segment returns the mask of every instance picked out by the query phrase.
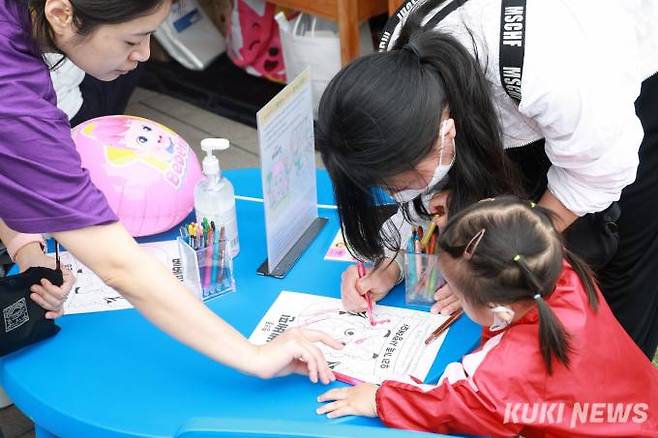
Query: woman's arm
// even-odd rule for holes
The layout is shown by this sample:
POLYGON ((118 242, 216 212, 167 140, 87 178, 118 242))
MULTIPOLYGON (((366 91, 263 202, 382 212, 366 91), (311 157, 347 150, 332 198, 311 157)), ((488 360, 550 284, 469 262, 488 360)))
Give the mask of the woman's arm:
POLYGON ((554 224, 558 231, 562 232, 572 224, 578 217, 574 212, 565 207, 563 203, 548 190, 546 190, 538 203, 543 207, 547 208, 555 214, 554 224))
POLYGON ((310 379, 317 382, 318 373, 321 380, 326 383, 334 378, 317 346, 313 345, 313 341, 320 341, 339 349, 340 345, 325 335, 299 330, 284 334, 271 343, 260 347, 252 345, 239 332, 213 313, 156 260, 143 250, 118 222, 107 225, 95 226, 77 230, 53 233, 54 237, 83 263, 91 269, 105 282, 118 291, 154 324, 178 340, 220 362, 244 372, 266 378, 298 370, 301 360, 307 365, 310 379))

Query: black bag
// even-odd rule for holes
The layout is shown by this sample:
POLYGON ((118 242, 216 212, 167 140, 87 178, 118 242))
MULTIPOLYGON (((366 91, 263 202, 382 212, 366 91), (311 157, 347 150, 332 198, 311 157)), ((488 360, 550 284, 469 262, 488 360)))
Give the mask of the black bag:
POLYGON ((617 221, 621 214, 621 208, 618 202, 614 202, 606 210, 596 213, 588 214, 578 219, 564 231, 568 249, 572 251, 581 257, 596 271, 604 267, 610 262, 617 252, 619 244, 619 235, 617 221))
MULTIPOLYGON (((619 236, 617 222, 621 214, 621 208, 618 202, 613 202, 607 209, 601 212, 589 214, 579 218, 569 227, 564 232, 568 248, 581 257, 595 270, 603 268, 616 254, 619 243, 619 236)), ((501 5, 500 34, 500 56, 499 71, 501 83, 506 92, 518 105, 521 99, 522 93, 521 86, 525 45, 525 26, 526 0, 502 0, 501 5)))
POLYGON ((0 329, 0 357, 27 346, 53 336, 59 332, 60 328, 51 320, 45 318, 46 310, 32 301, 30 287, 44 278, 48 280, 53 284, 59 286, 63 285, 63 276, 60 266, 59 254, 56 246, 56 270, 43 267, 33 267, 20 274, 3 278, 0 278, 0 310, 1 314, 0 329))

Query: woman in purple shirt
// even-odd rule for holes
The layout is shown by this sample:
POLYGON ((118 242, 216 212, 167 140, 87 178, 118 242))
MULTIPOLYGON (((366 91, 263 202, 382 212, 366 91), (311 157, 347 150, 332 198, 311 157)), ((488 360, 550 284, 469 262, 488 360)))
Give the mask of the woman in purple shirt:
MULTIPOLYGON (((107 284, 116 289, 153 323, 172 336, 215 360, 244 372, 266 378, 298 371, 308 372, 311 381, 328 383, 334 378, 320 351, 312 342, 319 341, 338 349, 342 346, 323 333, 302 330, 290 331, 265 346, 253 346, 238 332, 209 310, 157 261, 141 249, 118 221, 101 192, 93 184, 83 168, 71 137, 67 116, 57 108, 55 95, 42 52, 60 52, 87 73, 101 80, 109 81, 129 72, 148 59, 150 36, 169 13, 171 0, 0 0, 0 238, 13 241, 19 233, 50 233, 83 263, 96 272, 107 284)), ((38 244, 22 245, 16 256, 23 268, 43 262, 38 244)), ((50 303, 35 301, 56 310, 57 299, 52 296, 50 303)))

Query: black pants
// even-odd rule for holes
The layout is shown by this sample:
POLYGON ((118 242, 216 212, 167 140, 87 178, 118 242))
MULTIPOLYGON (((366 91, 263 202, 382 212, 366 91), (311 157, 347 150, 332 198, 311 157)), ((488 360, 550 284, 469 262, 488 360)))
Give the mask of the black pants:
POLYGON ((70 121, 71 128, 83 122, 94 118, 108 115, 123 114, 125 110, 131 95, 137 85, 138 80, 142 70, 141 63, 136 69, 125 75, 123 75, 112 81, 101 81, 87 74, 80 85, 80 89, 83 99, 83 103, 79 111, 70 121))
MULTIPOLYGON (((618 250, 610 262, 596 270, 596 275, 603 294, 616 317, 628 333, 648 357, 653 358, 658 344, 658 73, 643 82, 641 93, 635 104, 637 114, 642 123, 645 135, 639 151, 640 162, 635 182, 624 189, 620 198, 621 216, 617 222, 620 237, 618 250)), ((528 193, 541 194, 546 188, 546 173, 550 163, 544 151, 544 140, 525 147, 508 150, 508 155, 521 166, 528 193)), ((568 241, 569 248, 577 254, 584 253, 568 241)))

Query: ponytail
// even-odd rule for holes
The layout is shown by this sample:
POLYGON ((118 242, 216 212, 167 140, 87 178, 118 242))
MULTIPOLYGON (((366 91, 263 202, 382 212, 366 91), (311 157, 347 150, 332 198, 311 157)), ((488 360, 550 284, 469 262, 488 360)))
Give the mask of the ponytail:
POLYGON ((569 354, 571 350, 569 335, 565 330, 562 324, 543 298, 545 294, 540 283, 536 277, 520 255, 516 255, 512 260, 518 265, 523 277, 526 281, 536 292, 533 297, 538 309, 539 327, 538 333, 540 349, 548 374, 552 374, 552 361, 554 356, 560 362, 567 367, 569 366, 569 354))
POLYGON ((539 343, 543 359, 549 375, 552 374, 552 358, 554 357, 568 368, 569 364, 569 354, 571 350, 569 335, 565 330, 562 324, 548 305, 541 295, 537 294, 538 296, 535 300, 537 304, 539 319, 539 343))
POLYGON ((401 48, 417 53, 422 67, 433 71, 445 93, 450 116, 454 119, 458 134, 455 140, 457 152, 454 164, 449 173, 448 189, 452 190, 449 214, 452 215, 478 200, 503 194, 512 194, 521 197, 525 196, 517 168, 507 156, 504 151, 501 131, 489 84, 480 66, 476 49, 474 57, 458 40, 448 34, 433 30, 415 32, 401 48))

